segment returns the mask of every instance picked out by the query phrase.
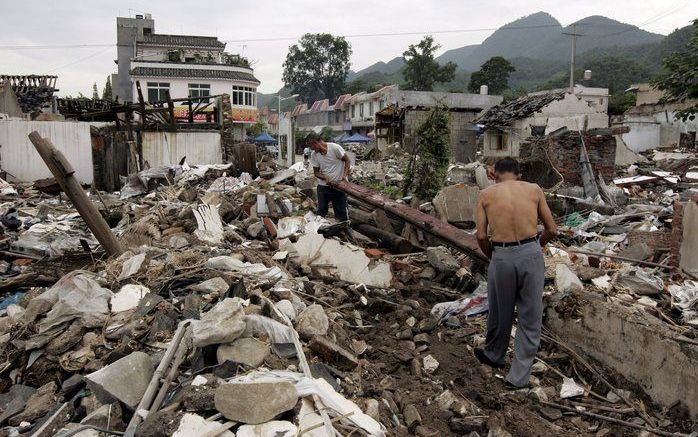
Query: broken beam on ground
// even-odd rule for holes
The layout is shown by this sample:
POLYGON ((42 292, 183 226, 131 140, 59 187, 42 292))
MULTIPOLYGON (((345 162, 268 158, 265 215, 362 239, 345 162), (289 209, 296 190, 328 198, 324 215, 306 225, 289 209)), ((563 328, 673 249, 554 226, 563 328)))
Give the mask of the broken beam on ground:
POLYGON ((464 232, 456 227, 442 221, 437 218, 395 201, 379 195, 364 187, 345 181, 337 183, 333 183, 332 186, 375 207, 380 208, 397 216, 425 231, 439 238, 476 259, 483 262, 488 262, 487 258, 479 249, 475 237, 464 232))
POLYGON ((35 131, 29 134, 29 138, 55 178, 89 228, 105 250, 111 256, 119 256, 123 251, 122 247, 97 209, 88 198, 74 174, 74 170, 63 154, 53 145, 49 139, 43 138, 35 131))

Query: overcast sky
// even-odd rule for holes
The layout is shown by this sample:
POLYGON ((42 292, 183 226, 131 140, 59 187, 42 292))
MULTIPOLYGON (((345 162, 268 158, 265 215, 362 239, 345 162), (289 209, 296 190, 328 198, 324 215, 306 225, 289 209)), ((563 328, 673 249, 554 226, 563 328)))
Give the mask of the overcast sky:
MULTIPOLYGON (((23 74, 58 74, 59 95, 91 94, 92 83, 97 82, 100 92, 108 75, 116 71, 116 16, 132 16, 137 13, 148 12, 154 17, 156 33, 211 35, 225 41, 277 37, 290 37, 285 41, 229 42, 226 51, 241 53, 253 62, 256 76, 261 80, 260 92, 276 92, 281 85, 282 64, 289 46, 302 34, 308 32, 328 32, 341 35, 418 32, 471 29, 496 28, 523 16, 542 11, 548 12, 565 25, 590 15, 601 15, 639 26, 649 31, 666 34, 698 17, 698 0, 570 0, 563 2, 556 0, 494 0, 355 0, 351 1, 303 0, 269 1, 207 0, 203 1, 153 0, 139 2, 102 0, 58 0, 48 1, 25 0, 21 1, 3 1, 0 7, 0 73, 23 74), (43 49, 7 49, 6 46, 38 46, 105 43, 106 47, 43 49)), ((401 54, 408 45, 420 41, 421 35, 357 37, 349 39, 353 47, 352 69, 358 70, 380 60, 387 61, 401 54)), ((492 31, 434 34, 444 50, 482 42, 492 31)))

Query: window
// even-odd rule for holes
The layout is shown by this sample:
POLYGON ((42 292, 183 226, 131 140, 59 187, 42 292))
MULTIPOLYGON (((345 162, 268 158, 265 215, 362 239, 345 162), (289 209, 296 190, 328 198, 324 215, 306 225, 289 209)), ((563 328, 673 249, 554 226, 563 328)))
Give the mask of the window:
POLYGON ((340 122, 340 113, 341 112, 337 111, 335 113, 335 124, 340 122))
POLYGON ((498 131, 494 134, 494 138, 490 145, 490 150, 506 150, 508 147, 508 133, 500 130, 496 130, 498 131))
POLYGON ((168 83, 156 82, 147 82, 147 87, 148 99, 147 97, 148 102, 155 102, 168 100, 169 96, 170 84, 168 83))
POLYGON ((362 118, 364 117, 364 105, 362 102, 359 107, 359 117, 362 118))
POLYGON ((379 110, 382 110, 384 108, 385 104, 386 103, 382 100, 380 100, 379 103, 379 110))
POLYGON ((189 97, 203 97, 210 96, 210 84, 188 84, 188 91, 189 97))
POLYGON ((369 104, 369 114, 371 117, 374 113, 374 103, 372 100, 369 104))
POLYGON ((232 105, 256 106, 256 91, 254 88, 241 86, 233 86, 232 97, 232 105))
POLYGON ((144 27, 143 29, 143 33, 144 35, 148 35, 152 34, 152 28, 144 27))
POLYGON ((351 118, 355 118, 355 106, 353 103, 351 106, 351 118))

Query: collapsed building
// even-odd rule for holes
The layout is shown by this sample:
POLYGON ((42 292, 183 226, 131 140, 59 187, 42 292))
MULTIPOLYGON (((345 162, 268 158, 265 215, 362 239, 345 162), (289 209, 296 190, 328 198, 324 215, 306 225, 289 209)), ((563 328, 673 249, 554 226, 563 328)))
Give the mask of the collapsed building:
MULTIPOLYGON (((254 145, 235 142, 227 132, 232 119, 229 95, 209 96, 215 117, 205 122, 179 119, 170 100, 119 104, 96 110, 74 105, 70 121, 12 127, 21 120, 0 121, 3 167, 20 153, 43 173, 1 182, 0 327, 0 433, 8 435, 140 435, 147 436, 238 435, 420 435, 520 436, 541 435, 690 435, 698 417, 698 289, 695 251, 698 219, 698 159, 694 151, 652 151, 616 167, 618 131, 606 127, 536 131, 516 146, 527 177, 543 185, 561 234, 546 250, 545 318, 542 343, 529 388, 506 390, 500 372, 479 364, 471 352, 485 342, 487 261, 477 248, 473 232, 478 192, 490 184, 484 162, 451 165, 448 186, 418 206, 397 190, 410 155, 401 144, 348 146, 357 157, 351 180, 337 186, 351 196, 350 224, 315 216, 315 178, 304 162, 286 168, 258 152, 254 145), (69 126, 80 126, 78 137, 62 133, 69 126), (33 180, 51 177, 50 184, 33 180)), ((409 140, 405 126, 425 108, 403 104, 393 139, 409 140)), ((185 101, 194 116, 203 105, 196 98, 185 101)))

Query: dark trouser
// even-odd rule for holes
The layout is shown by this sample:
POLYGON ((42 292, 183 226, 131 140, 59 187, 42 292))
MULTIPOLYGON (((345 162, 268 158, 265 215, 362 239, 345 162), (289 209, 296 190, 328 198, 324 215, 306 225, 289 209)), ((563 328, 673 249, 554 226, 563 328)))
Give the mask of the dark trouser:
POLYGON ((503 364, 509 343, 515 306, 518 312, 518 323, 514 343, 514 358, 506 380, 515 386, 524 386, 528 384, 530 376, 530 370, 539 347, 543 310, 542 299, 545 269, 543 253, 538 242, 534 241, 526 244, 506 247, 495 247, 493 253, 488 272, 488 315, 485 354, 489 359, 499 364, 503 364))
POLYGON ((340 221, 348 220, 347 203, 347 195, 343 192, 328 186, 322 185, 317 185, 317 192, 318 204, 317 215, 325 217, 328 211, 328 206, 331 201, 335 217, 335 218, 340 221))

